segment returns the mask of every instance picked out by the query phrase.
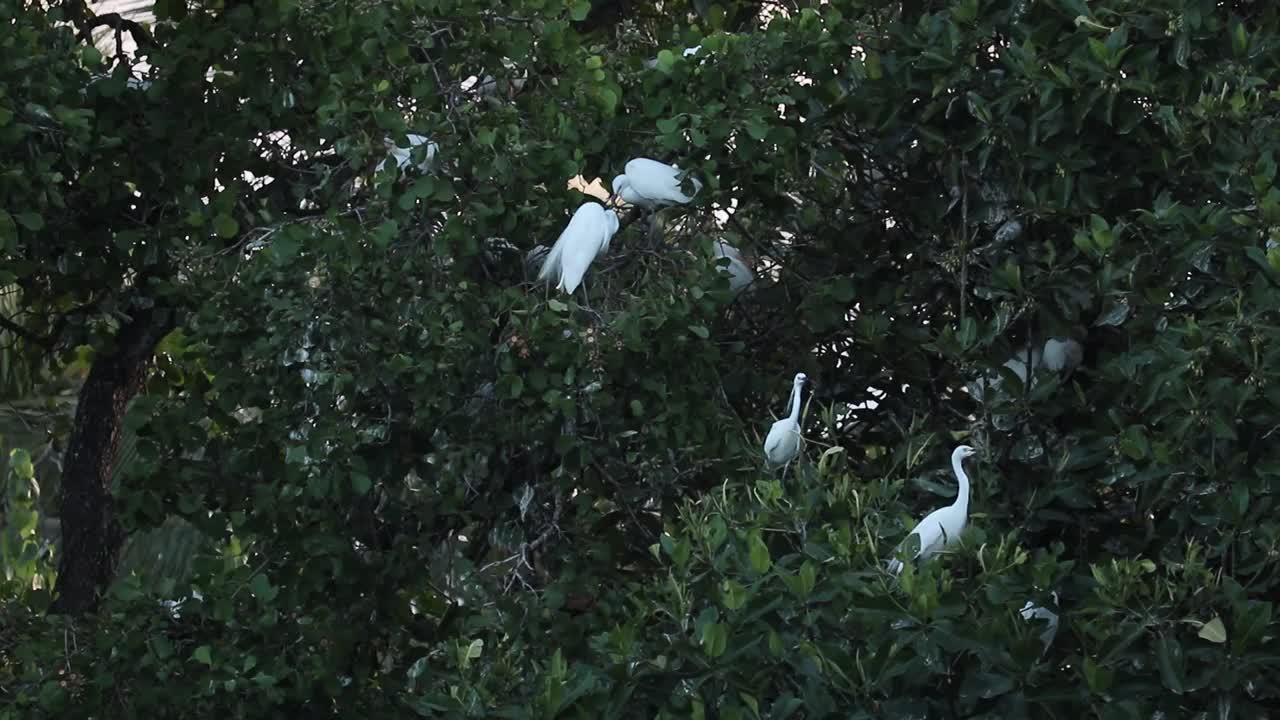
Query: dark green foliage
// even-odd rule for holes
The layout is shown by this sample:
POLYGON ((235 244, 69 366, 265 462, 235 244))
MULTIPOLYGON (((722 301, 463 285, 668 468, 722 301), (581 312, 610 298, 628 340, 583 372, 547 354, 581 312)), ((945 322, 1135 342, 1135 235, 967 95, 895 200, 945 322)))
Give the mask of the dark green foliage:
POLYGON ((1269 3, 1113 0, 791 3, 784 14, 755 3, 467 3, 157 3, 147 88, 126 85, 127 67, 79 47, 57 13, 0 0, 0 148, 0 283, 21 286, 25 329, 63 353, 82 343, 101 351, 142 295, 180 316, 131 412, 114 493, 132 541, 104 609, 80 620, 41 618, 49 567, 31 563, 2 585, 0 717, 594 717, 1263 718, 1277 701, 1275 509, 1280 251, 1267 249, 1280 226, 1278 12, 1269 3), (573 175, 607 182, 637 155, 678 163, 706 181, 695 203, 648 218, 628 209, 612 248, 586 275, 592 307, 525 282, 524 253, 555 238, 584 196, 564 186, 573 175), (890 577, 883 564, 922 514, 952 500, 949 452, 960 441, 975 445, 970 526, 957 550, 890 577), (798 370, 817 381, 806 416, 807 455, 782 482, 763 473, 760 443, 798 370), (1070 374, 1040 370, 1026 383, 1001 364, 1052 337, 1080 340, 1084 363, 1070 374), (754 258, 758 286, 735 298, 712 264, 711 241, 723 237, 754 258), (406 131, 440 144, 433 172, 373 170, 406 131), (1018 610, 1058 592, 1062 623, 1048 651, 1018 610), (979 405, 963 388, 987 373, 1004 379, 979 405), (491 96, 465 80, 495 76, 491 96), (712 209, 737 204, 721 228, 712 209), (175 616, 158 602, 187 597, 175 616))

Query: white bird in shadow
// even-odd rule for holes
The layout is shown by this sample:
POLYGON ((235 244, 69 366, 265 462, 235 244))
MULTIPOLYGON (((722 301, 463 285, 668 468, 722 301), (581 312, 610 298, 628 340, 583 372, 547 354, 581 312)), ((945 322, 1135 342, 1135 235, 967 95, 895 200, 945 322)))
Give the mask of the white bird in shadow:
POLYGON ((801 428, 799 423, 802 389, 808 378, 804 373, 797 373, 794 377, 790 400, 791 410, 788 416, 774 422, 767 436, 763 447, 767 465, 771 468, 784 467, 784 476, 786 466, 795 459, 799 452, 802 440, 801 428))
POLYGON ((426 172, 430 170, 439 149, 438 144, 430 141, 427 137, 411 133, 406 135, 409 142, 409 147, 398 146, 392 139, 388 138, 384 142, 388 149, 390 157, 381 161, 376 168, 377 173, 384 169, 388 160, 394 161, 398 170, 402 170, 410 165, 414 148, 426 144, 425 159, 416 166, 419 171, 426 172))
POLYGON ((744 260, 739 250, 734 246, 722 241, 716 241, 714 248, 714 252, 717 258, 724 258, 728 260, 728 265, 717 264, 722 272, 726 273, 729 277, 730 288, 734 293, 738 293, 750 286, 754 281, 754 275, 744 260))
POLYGON ((685 195, 681 189, 682 172, 676 167, 646 158, 637 158, 628 162, 625 167, 625 173, 614 178, 612 184, 614 194, 630 204, 650 209, 666 205, 688 204, 702 187, 702 183, 697 178, 689 177, 694 189, 693 195, 685 195))
MULTIPOLYGON (((1026 620, 1042 619, 1046 621, 1046 628, 1041 634, 1041 640, 1044 646, 1042 653, 1047 652, 1055 637, 1059 624, 1059 618, 1058 614, 1044 607, 1036 605, 1029 600, 1020 611, 1021 616, 1026 620)), ((1058 593, 1054 590, 1051 595, 1055 607, 1059 605, 1058 593)))
MULTIPOLYGON (((921 520, 898 548, 895 554, 900 553, 914 536, 919 540, 919 548, 914 555, 915 559, 927 558, 937 553, 958 540, 966 525, 970 490, 969 480, 961 461, 976 454, 976 450, 968 445, 960 445, 952 452, 952 467, 957 479, 959 487, 956 499, 951 505, 935 510, 921 520)), ((888 570, 896 575, 902 571, 903 563, 895 557, 889 564, 888 570)))
POLYGON ((613 234, 618 230, 620 223, 616 213, 595 202, 586 202, 579 207, 545 258, 538 276, 539 280, 554 280, 558 289, 571 295, 582 282, 586 271, 597 254, 608 251, 613 234))

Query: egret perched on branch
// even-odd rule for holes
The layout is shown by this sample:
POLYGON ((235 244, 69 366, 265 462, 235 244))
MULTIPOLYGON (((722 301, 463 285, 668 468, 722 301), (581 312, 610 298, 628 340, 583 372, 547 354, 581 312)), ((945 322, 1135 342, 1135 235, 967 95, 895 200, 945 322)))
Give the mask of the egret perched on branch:
MULTIPOLYGON (((627 203, 647 208, 676 204, 686 204, 693 200, 693 195, 685 195, 681 190, 680 185, 682 174, 679 168, 646 158, 637 158, 628 162, 625 167, 625 174, 615 177, 612 182, 614 194, 620 197, 627 203)), ((702 189, 702 183, 696 178, 690 177, 694 190, 694 196, 702 189)))
MULTIPOLYGON (((899 552, 913 536, 918 537, 920 546, 914 558, 927 558, 957 541, 966 526, 970 487, 969 479, 962 466, 963 460, 976 454, 976 449, 966 445, 960 445, 952 452, 952 467, 957 479, 959 487, 956 500, 950 505, 933 511, 920 521, 899 547, 899 552)), ((900 574, 903 564, 896 558, 889 562, 889 571, 895 574, 900 574)))
POLYGON ((773 468, 788 465, 798 455, 802 438, 799 420, 802 389, 808 377, 803 373, 797 373, 794 378, 791 396, 791 410, 789 416, 774 422, 767 436, 764 445, 764 451, 768 465, 773 468))
MULTIPOLYGON (((1020 611, 1021 616, 1027 621, 1031 621, 1035 618, 1044 619, 1048 625, 1041 635, 1041 640, 1044 646, 1042 653, 1047 651, 1056 636, 1059 622, 1058 614, 1044 607, 1036 605, 1029 600, 1020 611)), ((1055 607, 1059 605, 1058 593, 1054 590, 1051 594, 1055 607)))
POLYGON ((607 252, 612 236, 618 229, 620 224, 616 213, 595 202, 586 202, 579 207, 545 258, 538 276, 539 280, 554 279, 558 289, 571 295, 581 283, 587 269, 598 253, 607 252))
POLYGON ((728 275, 731 290, 736 294, 751 285, 754 281, 754 275, 744 260, 740 252, 736 247, 722 241, 716 241, 714 251, 717 258, 726 258, 730 261, 727 266, 718 266, 720 270, 728 275))
MULTIPOLYGON (((424 144, 427 146, 425 159, 415 167, 423 172, 429 172, 439 148, 437 144, 431 141, 425 136, 413 134, 406 134, 409 143, 409 147, 398 146, 394 141, 389 138, 384 141, 389 150, 390 159, 394 161, 398 169, 402 170, 410 164, 414 148, 424 144)), ((376 171, 381 172, 387 163, 386 158, 376 166, 376 171)))

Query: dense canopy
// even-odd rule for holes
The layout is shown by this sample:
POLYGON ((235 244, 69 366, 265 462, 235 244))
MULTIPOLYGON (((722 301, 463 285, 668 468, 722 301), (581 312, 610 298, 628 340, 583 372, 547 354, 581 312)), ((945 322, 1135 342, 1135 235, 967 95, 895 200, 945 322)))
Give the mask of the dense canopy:
POLYGON ((818 0, 508 0, 157 0, 146 17, 72 0, 0 0, 0 559, 0 719, 169 717, 1267 718, 1280 700, 1277 628, 1280 369, 1280 8, 1246 0, 818 0), (571 295, 537 280, 544 256, 584 201, 612 206, 620 221, 571 295), (970 444, 967 528, 944 552, 886 569, 919 518, 955 499, 952 451, 970 444), (679 167, 681 204, 626 203, 609 190, 637 157, 679 167), (783 475, 761 448, 801 371, 803 448, 783 475))

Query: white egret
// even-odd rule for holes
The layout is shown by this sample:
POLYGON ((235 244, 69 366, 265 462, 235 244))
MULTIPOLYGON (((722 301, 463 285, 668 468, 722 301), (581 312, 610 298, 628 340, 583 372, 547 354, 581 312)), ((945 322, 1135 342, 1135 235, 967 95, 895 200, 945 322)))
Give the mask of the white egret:
MULTIPOLYGON (((1038 618, 1046 621, 1046 628, 1041 634, 1041 640, 1044 646, 1044 650, 1046 653, 1055 638, 1059 623, 1059 618, 1058 614, 1044 607, 1036 605, 1029 600, 1020 611, 1021 616, 1028 621, 1038 618)), ((1055 607, 1059 605, 1058 593, 1054 590, 1051 594, 1055 607)))
POLYGON ((598 253, 608 250, 611 238, 621 225, 616 213, 595 202, 586 202, 579 207, 545 258, 538 276, 539 280, 554 279, 559 290, 572 294, 581 283, 587 269, 598 253))
MULTIPOLYGON (((1081 363, 1083 356, 1083 346, 1077 341, 1073 339, 1060 340, 1056 338, 1051 338, 1044 343, 1043 348, 1030 348, 1030 370, 1028 366, 1028 351, 1023 349, 1012 358, 1004 363, 1025 385, 1032 377, 1035 369, 1041 368, 1056 372, 1070 372, 1081 363)), ((966 386, 970 394, 977 401, 982 402, 986 391, 991 388, 1001 386, 1001 377, 989 377, 971 382, 966 386)))
POLYGON ((764 452, 768 466, 774 468, 788 465, 798 455, 802 439, 799 417, 800 417, 802 389, 808 377, 803 373, 797 373, 794 377, 791 398, 791 410, 788 416, 773 423, 764 443, 764 452))
POLYGON ((427 137, 410 133, 406 135, 409 142, 409 147, 398 146, 390 137, 384 141, 389 151, 390 157, 381 161, 376 168, 376 172, 381 172, 389 159, 394 161, 398 169, 402 170, 411 164, 413 149, 423 144, 427 146, 425 159, 415 167, 424 173, 429 171, 439 149, 437 143, 429 141, 427 137))
MULTIPOLYGON (((612 182, 613 192, 627 203, 648 208, 676 204, 686 204, 693 200, 693 195, 686 195, 681 191, 680 184, 682 174, 679 168, 646 158, 637 158, 628 162, 625 167, 625 173, 614 178, 612 182)), ((690 178, 694 188, 694 196, 702 189, 702 183, 696 178, 690 178)))
MULTIPOLYGON (((959 486, 956 499, 951 505, 935 510, 920 521, 899 547, 899 552, 912 536, 918 537, 920 546, 914 558, 927 558, 957 542, 966 525, 970 488, 969 480, 961 461, 976 454, 976 449, 966 445, 960 445, 952 452, 952 467, 959 486)), ((903 566, 902 562, 895 558, 889 562, 889 571, 895 574, 900 573, 903 566)))
POLYGON ((751 285, 754 281, 754 275, 744 260, 739 250, 735 247, 722 241, 716 241, 714 248, 714 252, 717 258, 726 258, 730 261, 727 266, 721 266, 720 270, 728 275, 731 290, 736 294, 751 285))
MULTIPOLYGON (((1032 373, 1028 368, 1028 351, 1024 349, 1004 363, 1004 367, 1009 369, 1025 384, 1032 373)), ((976 380, 967 386, 971 396, 977 401, 982 402, 988 388, 999 388, 1004 379, 997 375, 984 379, 976 380)), ((1042 351, 1033 347, 1030 351, 1030 368, 1038 367, 1041 363, 1042 351)))
POLYGON ((1051 338, 1045 342, 1042 357, 1042 367, 1055 372, 1070 371, 1079 365, 1083 358, 1083 348, 1081 344, 1073 339, 1061 340, 1051 338))

